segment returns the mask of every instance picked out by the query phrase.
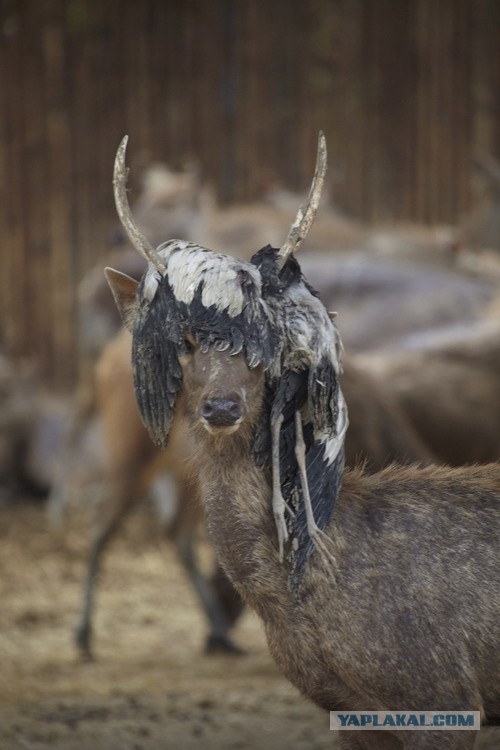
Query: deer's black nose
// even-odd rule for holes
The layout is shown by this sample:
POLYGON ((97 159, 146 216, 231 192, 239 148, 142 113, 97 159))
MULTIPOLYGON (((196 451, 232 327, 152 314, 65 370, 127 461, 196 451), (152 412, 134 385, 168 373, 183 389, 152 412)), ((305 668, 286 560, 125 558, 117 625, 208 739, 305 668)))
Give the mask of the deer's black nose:
POLYGON ((243 415, 243 408, 241 403, 232 399, 226 398, 212 398, 205 401, 201 410, 201 416, 210 425, 215 427, 230 426, 235 424, 243 415))

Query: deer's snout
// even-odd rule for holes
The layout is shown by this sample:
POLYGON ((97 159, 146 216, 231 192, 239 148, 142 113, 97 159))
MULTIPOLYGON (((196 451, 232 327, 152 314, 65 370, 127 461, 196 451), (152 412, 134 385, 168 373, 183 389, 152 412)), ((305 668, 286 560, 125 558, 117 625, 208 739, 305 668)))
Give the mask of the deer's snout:
POLYGON ((210 427, 217 428, 232 427, 239 423, 244 415, 244 408, 242 403, 239 399, 227 398, 209 398, 204 401, 201 408, 201 415, 202 421, 210 427))

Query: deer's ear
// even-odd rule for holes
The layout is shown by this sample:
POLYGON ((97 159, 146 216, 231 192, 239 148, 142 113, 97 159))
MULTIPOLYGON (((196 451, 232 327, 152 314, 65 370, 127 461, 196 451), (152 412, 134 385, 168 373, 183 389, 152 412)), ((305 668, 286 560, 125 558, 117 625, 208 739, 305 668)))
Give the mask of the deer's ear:
POLYGON ((124 324, 128 330, 132 331, 137 312, 137 300, 136 295, 138 284, 136 280, 127 275, 108 267, 104 271, 104 272, 124 324))

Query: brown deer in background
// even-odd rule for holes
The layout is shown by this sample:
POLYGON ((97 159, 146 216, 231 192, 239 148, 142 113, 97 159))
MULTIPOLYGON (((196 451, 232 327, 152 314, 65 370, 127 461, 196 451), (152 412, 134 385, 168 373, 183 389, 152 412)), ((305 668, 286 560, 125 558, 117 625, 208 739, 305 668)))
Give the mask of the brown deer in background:
POLYGON ((457 326, 406 337, 400 341, 398 348, 355 356, 356 365, 365 372, 381 380, 397 401, 405 416, 421 439, 441 462, 457 466, 500 460, 500 323, 498 316, 465 326, 457 326))
MULTIPOLYGON (((271 652, 285 675, 305 694, 326 710, 480 710, 485 718, 500 713, 500 648, 499 543, 500 465, 463 469, 391 467, 375 475, 342 469, 347 416, 339 381, 341 344, 335 327, 292 256, 314 218, 326 164, 326 148, 320 139, 318 165, 308 207, 301 210, 280 252, 265 247, 248 264, 175 239, 154 250, 135 226, 126 202, 124 156, 126 141, 119 148, 115 170, 115 194, 120 218, 134 246, 149 259, 149 267, 140 284, 109 269, 108 277, 125 322, 133 332, 133 363, 136 395, 143 420, 155 442, 165 447, 177 410, 187 418, 194 447, 193 472, 204 480, 201 489, 210 532, 219 559, 236 588, 263 620, 271 652)), ((412 733, 343 732, 340 739, 344 750, 451 748, 465 750, 475 745, 472 732, 412 733)))

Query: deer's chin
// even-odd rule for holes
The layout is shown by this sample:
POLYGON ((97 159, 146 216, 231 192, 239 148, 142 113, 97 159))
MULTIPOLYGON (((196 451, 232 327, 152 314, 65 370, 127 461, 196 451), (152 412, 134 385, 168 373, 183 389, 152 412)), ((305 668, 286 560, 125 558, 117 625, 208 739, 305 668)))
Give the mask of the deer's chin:
POLYGON ((235 433, 240 428, 243 418, 231 425, 223 426, 216 426, 210 425, 205 419, 200 419, 201 423, 207 432, 213 436, 222 437, 228 436, 235 433))

